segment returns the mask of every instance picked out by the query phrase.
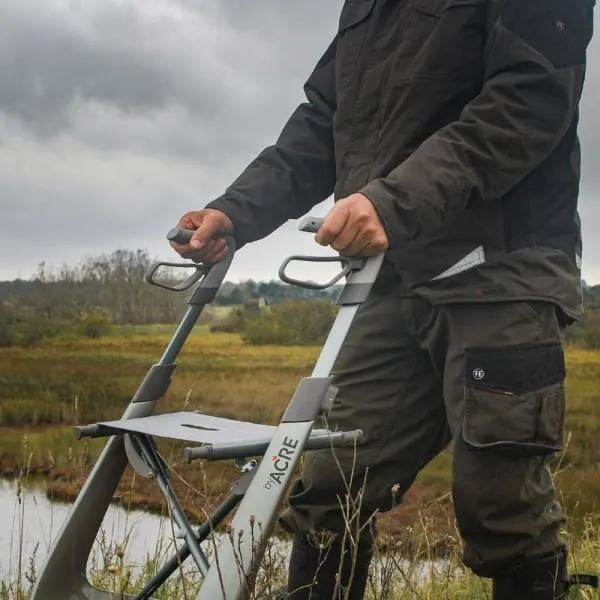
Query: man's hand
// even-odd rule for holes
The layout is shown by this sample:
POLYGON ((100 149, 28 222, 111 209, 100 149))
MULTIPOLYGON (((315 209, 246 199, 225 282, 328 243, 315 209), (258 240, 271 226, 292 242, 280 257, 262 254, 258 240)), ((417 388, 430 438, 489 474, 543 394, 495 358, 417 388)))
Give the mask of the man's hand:
POLYGON ((234 234, 234 229, 231 220, 223 212, 213 209, 204 209, 187 213, 179 220, 178 227, 196 231, 188 244, 182 245, 171 242, 172 247, 183 257, 197 262, 208 263, 216 263, 224 259, 227 253, 227 244, 224 238, 214 238, 219 234, 234 234))
POLYGON ((315 238, 318 243, 325 246, 329 245, 338 252, 348 256, 370 256, 378 254, 389 247, 389 241, 382 223, 373 205, 367 197, 360 193, 356 193, 337 201, 332 209, 325 218, 315 238))

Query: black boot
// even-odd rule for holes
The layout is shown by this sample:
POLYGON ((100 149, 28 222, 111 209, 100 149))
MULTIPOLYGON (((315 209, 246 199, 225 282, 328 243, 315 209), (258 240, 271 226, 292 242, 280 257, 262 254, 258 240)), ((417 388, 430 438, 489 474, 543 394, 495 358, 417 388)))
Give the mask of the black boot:
POLYGON ((287 591, 276 597, 288 600, 336 600, 345 598, 346 590, 350 587, 349 600, 362 600, 366 589, 369 565, 373 554, 372 544, 367 542, 361 542, 354 561, 350 544, 346 544, 347 548, 342 559, 340 567, 341 543, 335 541, 324 548, 318 548, 300 535, 295 535, 290 559, 287 591), (342 575, 337 594, 334 596, 338 572, 342 575))
POLYGON ((569 579, 566 566, 566 556, 563 552, 557 555, 547 557, 524 565, 514 570, 501 575, 493 580, 493 600, 566 600, 566 595, 569 585, 569 579))

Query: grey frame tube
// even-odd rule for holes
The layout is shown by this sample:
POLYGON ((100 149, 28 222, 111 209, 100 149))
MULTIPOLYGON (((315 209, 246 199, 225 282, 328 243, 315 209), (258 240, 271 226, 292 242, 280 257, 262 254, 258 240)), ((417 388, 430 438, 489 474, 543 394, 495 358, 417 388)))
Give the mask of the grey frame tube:
MULTIPOLYGON (((79 600, 95 597, 104 593, 91 587, 86 578, 87 563, 98 532, 116 489, 128 463, 123 436, 116 436, 109 439, 77 497, 68 516, 62 526, 50 549, 47 559, 41 569, 30 600, 79 600)), ((160 360, 157 366, 166 366, 172 364, 195 324, 198 317, 208 302, 190 304, 185 316, 160 360)), ((122 415, 123 419, 145 417, 153 413, 169 382, 164 382, 163 388, 157 388, 155 397, 146 401, 140 398, 143 382, 122 415)), ((235 244, 232 238, 228 238, 229 253, 225 259, 212 267, 195 289, 213 289, 220 286, 234 257, 235 244)), ((191 303, 196 293, 190 299, 191 303)))
MULTIPOLYGON (((267 540, 271 533, 285 492, 309 437, 314 423, 312 419, 301 422, 281 422, 265 453, 265 457, 258 467, 247 492, 242 500, 230 526, 231 533, 221 544, 197 596, 197 600, 243 600, 251 594, 256 574, 264 553, 267 540)), ((311 376, 321 378, 329 376, 360 304, 345 304, 340 309, 314 368, 311 376)), ((371 284, 375 281, 383 259, 383 254, 367 260, 363 268, 350 274, 346 285, 357 284, 371 284)))

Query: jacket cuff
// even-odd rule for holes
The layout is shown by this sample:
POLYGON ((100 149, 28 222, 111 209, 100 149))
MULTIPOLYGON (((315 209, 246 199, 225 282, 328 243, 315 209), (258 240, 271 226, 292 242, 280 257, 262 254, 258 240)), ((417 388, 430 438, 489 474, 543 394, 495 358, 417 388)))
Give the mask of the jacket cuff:
POLYGON ((217 210, 225 214, 231 220, 233 227, 233 237, 236 243, 236 249, 238 250, 254 239, 252 235, 252 226, 244 218, 240 216, 235 206, 235 202, 225 196, 221 196, 207 204, 204 208, 209 209, 217 210))
POLYGON ((390 250, 396 249, 401 243, 407 239, 407 232, 403 231, 403 227, 399 224, 395 209, 396 200, 395 195, 383 179, 374 179, 357 192, 368 198, 374 207, 381 221, 387 236, 390 250))

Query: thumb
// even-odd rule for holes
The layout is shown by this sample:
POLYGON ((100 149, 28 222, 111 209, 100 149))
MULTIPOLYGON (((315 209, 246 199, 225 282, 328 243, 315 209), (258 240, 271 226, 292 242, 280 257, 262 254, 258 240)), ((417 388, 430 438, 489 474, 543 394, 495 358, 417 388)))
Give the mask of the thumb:
POLYGON ((337 237, 348 221, 350 214, 348 207, 344 200, 337 201, 326 216, 314 239, 321 245, 328 245, 337 237))
POLYGON ((219 228, 219 221, 214 214, 207 212, 200 217, 195 224, 197 228, 189 243, 192 248, 197 249, 203 248, 217 232, 219 228))

